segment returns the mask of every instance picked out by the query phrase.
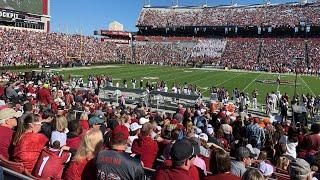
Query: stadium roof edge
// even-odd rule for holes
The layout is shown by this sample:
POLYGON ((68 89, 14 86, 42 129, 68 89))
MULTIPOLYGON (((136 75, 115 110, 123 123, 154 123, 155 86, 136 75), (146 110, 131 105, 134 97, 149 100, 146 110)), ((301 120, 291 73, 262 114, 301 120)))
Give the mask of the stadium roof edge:
MULTIPOLYGON (((209 6, 174 6, 145 6, 141 9, 196 9, 213 8, 236 8, 253 7, 261 7, 266 5, 264 4, 258 4, 242 5, 236 4, 238 5, 227 5, 209 6)), ((298 2, 289 2, 285 3, 281 3, 267 4, 269 6, 288 5, 297 5, 300 3, 298 2)), ((310 3, 305 3, 308 4, 318 4, 318 2, 312 2, 310 3)))

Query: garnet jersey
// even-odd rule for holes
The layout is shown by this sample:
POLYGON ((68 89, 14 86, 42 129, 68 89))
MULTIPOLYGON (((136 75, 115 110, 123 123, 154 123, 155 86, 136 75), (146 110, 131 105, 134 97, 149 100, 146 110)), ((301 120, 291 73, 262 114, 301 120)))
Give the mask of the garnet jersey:
POLYGON ((59 149, 46 148, 44 149, 43 149, 40 156, 39 157, 35 167, 33 171, 33 175, 37 177, 45 178, 49 178, 50 177, 56 179, 61 179, 62 173, 63 173, 64 165, 65 164, 70 161, 71 155, 71 153, 64 151, 61 153, 59 149))

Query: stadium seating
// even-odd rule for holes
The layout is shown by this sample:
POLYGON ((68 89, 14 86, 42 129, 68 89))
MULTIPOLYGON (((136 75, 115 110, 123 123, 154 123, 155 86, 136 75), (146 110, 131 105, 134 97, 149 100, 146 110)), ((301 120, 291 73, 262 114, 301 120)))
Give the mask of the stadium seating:
POLYGON ((201 26, 224 26, 228 25, 245 26, 274 26, 272 27, 288 26, 292 27, 300 25, 300 22, 305 22, 311 25, 319 25, 319 19, 316 18, 320 16, 320 3, 315 3, 302 5, 297 3, 287 3, 289 4, 273 5, 263 5, 241 6, 232 6, 210 7, 202 7, 162 8, 147 7, 142 10, 138 19, 137 26, 144 27, 162 28, 171 27, 201 26))
POLYGON ((25 169, 23 164, 21 163, 19 163, 11 161, 8 160, 1 155, 0 156, 0 166, 10 169, 18 173, 19 173, 23 174, 21 173, 25 172, 25 169))

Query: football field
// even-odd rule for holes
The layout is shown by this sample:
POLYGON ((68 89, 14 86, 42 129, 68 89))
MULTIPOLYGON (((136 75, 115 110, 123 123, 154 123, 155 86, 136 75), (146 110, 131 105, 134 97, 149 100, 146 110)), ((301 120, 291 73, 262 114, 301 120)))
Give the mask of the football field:
MULTIPOLYGON (((228 89, 230 96, 232 96, 232 90, 236 87, 242 91, 249 93, 251 99, 251 93, 254 89, 258 89, 258 101, 263 104, 265 97, 268 92, 277 91, 278 85, 276 81, 279 75, 275 73, 238 71, 228 70, 202 69, 179 67, 155 66, 131 65, 107 65, 109 66, 82 67, 55 69, 64 75, 66 80, 71 75, 81 75, 86 83, 88 75, 96 75, 103 74, 112 76, 114 85, 118 80, 121 87, 123 84, 123 80, 127 79, 128 87, 132 87, 131 80, 133 78, 137 80, 137 88, 139 85, 140 79, 143 79, 145 84, 147 81, 154 83, 160 80, 164 80, 167 84, 170 90, 174 83, 183 85, 184 83, 195 84, 201 89, 202 94, 206 97, 210 97, 210 87, 215 86, 221 88, 223 87, 228 89)), ((299 75, 297 79, 297 94, 303 94, 320 95, 320 80, 318 77, 312 76, 299 75)), ((281 83, 278 90, 283 94, 287 92, 291 98, 294 93, 294 88, 295 74, 281 74, 280 77, 281 83)))

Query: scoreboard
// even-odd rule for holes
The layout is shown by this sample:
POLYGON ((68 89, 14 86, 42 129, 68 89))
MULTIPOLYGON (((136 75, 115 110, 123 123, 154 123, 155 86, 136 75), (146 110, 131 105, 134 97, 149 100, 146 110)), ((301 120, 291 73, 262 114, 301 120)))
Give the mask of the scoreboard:
POLYGON ((50 28, 50 14, 49 9, 50 0, 0 0, 0 26, 14 27, 19 28, 23 28, 43 30, 49 32, 50 28))
POLYGON ((5 9, 12 10, 29 13, 33 14, 42 15, 43 13, 43 4, 44 6, 43 0, 0 0, 0 8, 5 9))

